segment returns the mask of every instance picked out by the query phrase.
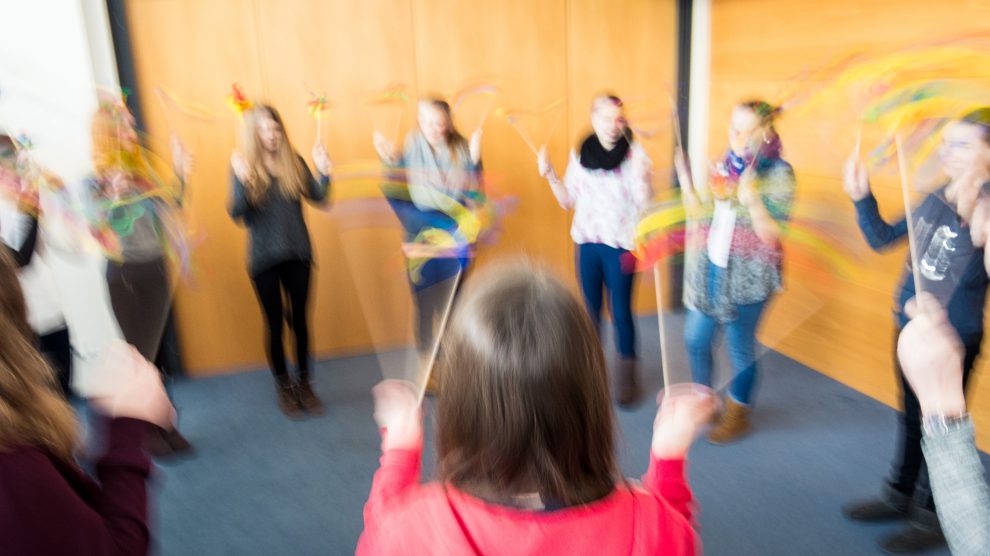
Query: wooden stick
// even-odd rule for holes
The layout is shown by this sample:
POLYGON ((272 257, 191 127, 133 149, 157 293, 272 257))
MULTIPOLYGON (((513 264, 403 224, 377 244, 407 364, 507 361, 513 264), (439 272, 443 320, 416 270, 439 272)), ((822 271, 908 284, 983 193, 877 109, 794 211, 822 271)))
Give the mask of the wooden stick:
POLYGON ((155 89, 156 97, 162 109, 168 127, 171 133, 175 133, 175 128, 171 119, 169 111, 165 102, 164 95, 163 91, 157 87, 155 89))
POLYGON ((440 346, 458 289, 463 270, 459 270, 455 276, 453 285, 440 323, 436 332, 436 336, 431 352, 430 358, 425 369, 425 374, 419 387, 418 400, 418 405, 421 405, 425 394, 427 385, 432 374, 440 346))
POLYGON ((653 268, 656 300, 657 306, 657 314, 659 333, 659 340, 660 344, 662 372, 664 384, 664 399, 666 400, 669 395, 671 383, 670 382, 668 356, 664 321, 663 314, 663 306, 660 274, 661 270, 660 262, 659 260, 654 263, 653 268))
POLYGON ((488 116, 492 110, 494 104, 495 96, 496 95, 492 95, 488 102, 486 107, 483 112, 482 117, 476 129, 482 128, 486 121, 488 116))
POLYGON ((909 190, 909 179, 907 162, 903 149, 901 135, 896 133, 895 142, 898 159, 899 174, 901 179, 901 183, 909 240, 909 250, 916 296, 922 293, 922 282, 920 274, 920 267, 918 258, 916 238, 911 210, 909 190))
POLYGON ((855 155, 858 160, 861 155, 862 136, 863 130, 863 126, 861 121, 858 127, 856 138, 855 149, 855 155))
POLYGON ((684 151, 682 141, 681 128, 678 109, 677 111, 676 106, 672 112, 673 119, 673 123, 675 138, 675 148, 676 148, 684 151))
POLYGON ((532 141, 524 131, 518 126, 513 122, 509 121, 510 125, 513 127, 526 143, 535 155, 539 156, 539 152, 532 141))
POLYGON ((557 116, 545 141, 542 146, 547 146, 552 138, 555 131, 560 121, 563 110, 557 112, 557 116))
POLYGON ((321 136, 321 125, 322 115, 317 111, 316 118, 317 123, 316 130, 316 142, 320 144, 321 136))
POLYGON ((400 108, 396 121, 393 132, 391 136, 393 145, 397 145, 399 141, 400 137, 402 119, 403 119, 404 106, 400 108))

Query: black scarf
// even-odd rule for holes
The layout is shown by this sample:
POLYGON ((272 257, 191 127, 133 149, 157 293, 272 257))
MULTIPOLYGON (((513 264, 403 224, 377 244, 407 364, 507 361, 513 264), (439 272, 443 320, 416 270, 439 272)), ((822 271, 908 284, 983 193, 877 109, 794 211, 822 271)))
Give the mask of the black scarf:
POLYGON ((611 150, 607 150, 603 147, 596 134, 592 133, 581 145, 580 156, 580 164, 584 167, 590 170, 613 170, 622 164, 627 156, 630 146, 628 137, 624 135, 618 140, 611 150))

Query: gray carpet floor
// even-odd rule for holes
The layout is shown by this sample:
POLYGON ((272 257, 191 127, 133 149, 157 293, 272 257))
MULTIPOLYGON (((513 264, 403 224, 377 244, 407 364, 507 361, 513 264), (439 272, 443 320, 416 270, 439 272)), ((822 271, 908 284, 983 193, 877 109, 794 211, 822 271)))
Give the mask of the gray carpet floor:
MULTIPOLYGON (((197 449, 193 457, 159 465, 154 488, 157 552, 166 555, 307 555, 352 553, 362 528, 362 509, 378 459, 378 435, 372 420, 370 389, 381 377, 378 357, 372 355, 319 362, 315 373, 317 390, 328 406, 327 416, 291 423, 277 409, 270 375, 265 370, 175 383, 173 393, 181 414, 181 429, 197 449)), ((893 410, 770 350, 761 358, 762 372, 754 420, 755 435, 729 447, 716 447, 699 440, 690 455, 690 477, 700 508, 701 535, 707 555, 840 555, 879 554, 875 539, 897 528, 896 524, 866 525, 847 522, 838 510, 843 501, 876 493, 888 469, 894 447, 896 415, 893 410)), ((621 464, 627 476, 638 476, 645 471, 655 408, 649 400, 633 411, 619 412, 621 464)), ((642 318, 638 330, 647 389, 655 393, 661 384, 656 320, 642 318)), ((679 316, 671 315, 669 321, 671 369, 685 370, 679 316)), ((716 385, 727 381, 723 370, 716 385)))

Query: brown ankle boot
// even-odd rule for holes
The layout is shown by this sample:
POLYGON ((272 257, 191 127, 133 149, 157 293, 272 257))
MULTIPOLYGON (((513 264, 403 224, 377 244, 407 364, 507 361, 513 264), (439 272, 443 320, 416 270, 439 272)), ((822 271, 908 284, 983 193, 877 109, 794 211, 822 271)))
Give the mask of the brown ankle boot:
POLYGON ((325 412, 324 404, 312 390, 311 384, 307 379, 299 383, 298 393, 299 395, 299 402, 302 408, 307 412, 314 415, 323 415, 325 412))
POLYGON ((731 443, 750 431, 750 426, 748 417, 750 408, 731 399, 731 397, 725 397, 725 408, 721 415, 715 428, 708 434, 708 439, 712 444, 721 445, 731 443))
POLYGON ((295 384, 288 378, 282 379, 280 378, 276 380, 276 388, 278 404, 280 409, 285 415, 291 419, 296 420, 302 419, 304 415, 297 394, 295 384))
POLYGON ((636 359, 624 358, 620 358, 617 364, 615 381, 616 387, 615 394, 617 404, 624 409, 631 409, 639 400, 641 396, 641 392, 638 374, 638 362, 636 359))

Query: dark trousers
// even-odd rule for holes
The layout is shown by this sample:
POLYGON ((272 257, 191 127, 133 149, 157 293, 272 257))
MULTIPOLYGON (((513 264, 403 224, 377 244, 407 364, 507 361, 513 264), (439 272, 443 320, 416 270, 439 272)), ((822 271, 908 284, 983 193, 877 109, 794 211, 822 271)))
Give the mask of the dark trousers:
POLYGON ((417 351, 424 356, 430 356, 437 338, 437 332, 446 309, 452 302, 452 296, 456 299, 464 279, 459 273, 451 277, 426 287, 413 287, 413 295, 415 315, 415 327, 417 351))
POLYGON ((603 288, 609 292, 609 306, 615 326, 618 353, 621 357, 632 359, 636 357, 635 343, 636 339, 631 303, 634 273, 623 271, 621 257, 628 251, 601 244, 586 244, 578 244, 577 259, 578 275, 586 308, 596 329, 600 334, 603 303, 603 288))
POLYGON ((309 379, 309 346, 307 312, 311 272, 311 263, 307 261, 287 261, 265 270, 252 277, 256 292, 263 311, 266 322, 267 357, 273 374, 281 381, 287 379, 288 375, 283 344, 283 323, 287 320, 295 338, 296 358, 300 380, 305 381, 309 379), (288 301, 288 313, 283 309, 283 290, 288 301))
POLYGON ((62 393, 67 398, 69 397, 72 371, 72 352, 68 328, 62 328, 53 332, 39 337, 39 349, 56 372, 58 383, 62 393))
MULTIPOLYGON (((889 481, 891 487, 903 494, 913 497, 916 503, 923 508, 934 511, 935 507, 921 445, 922 435, 922 418, 919 401, 905 378, 897 357, 895 341, 895 366, 902 390, 903 413, 900 415, 899 444, 892 472, 892 477, 889 481)), ((964 391, 967 386, 980 350, 982 337, 966 345, 963 365, 963 383, 964 391)))
POLYGON ((144 262, 124 262, 120 264, 109 263, 107 269, 107 280, 110 299, 114 315, 126 342, 134 346, 143 357, 151 363, 156 360, 171 302, 171 292, 166 264, 163 258, 144 262))

